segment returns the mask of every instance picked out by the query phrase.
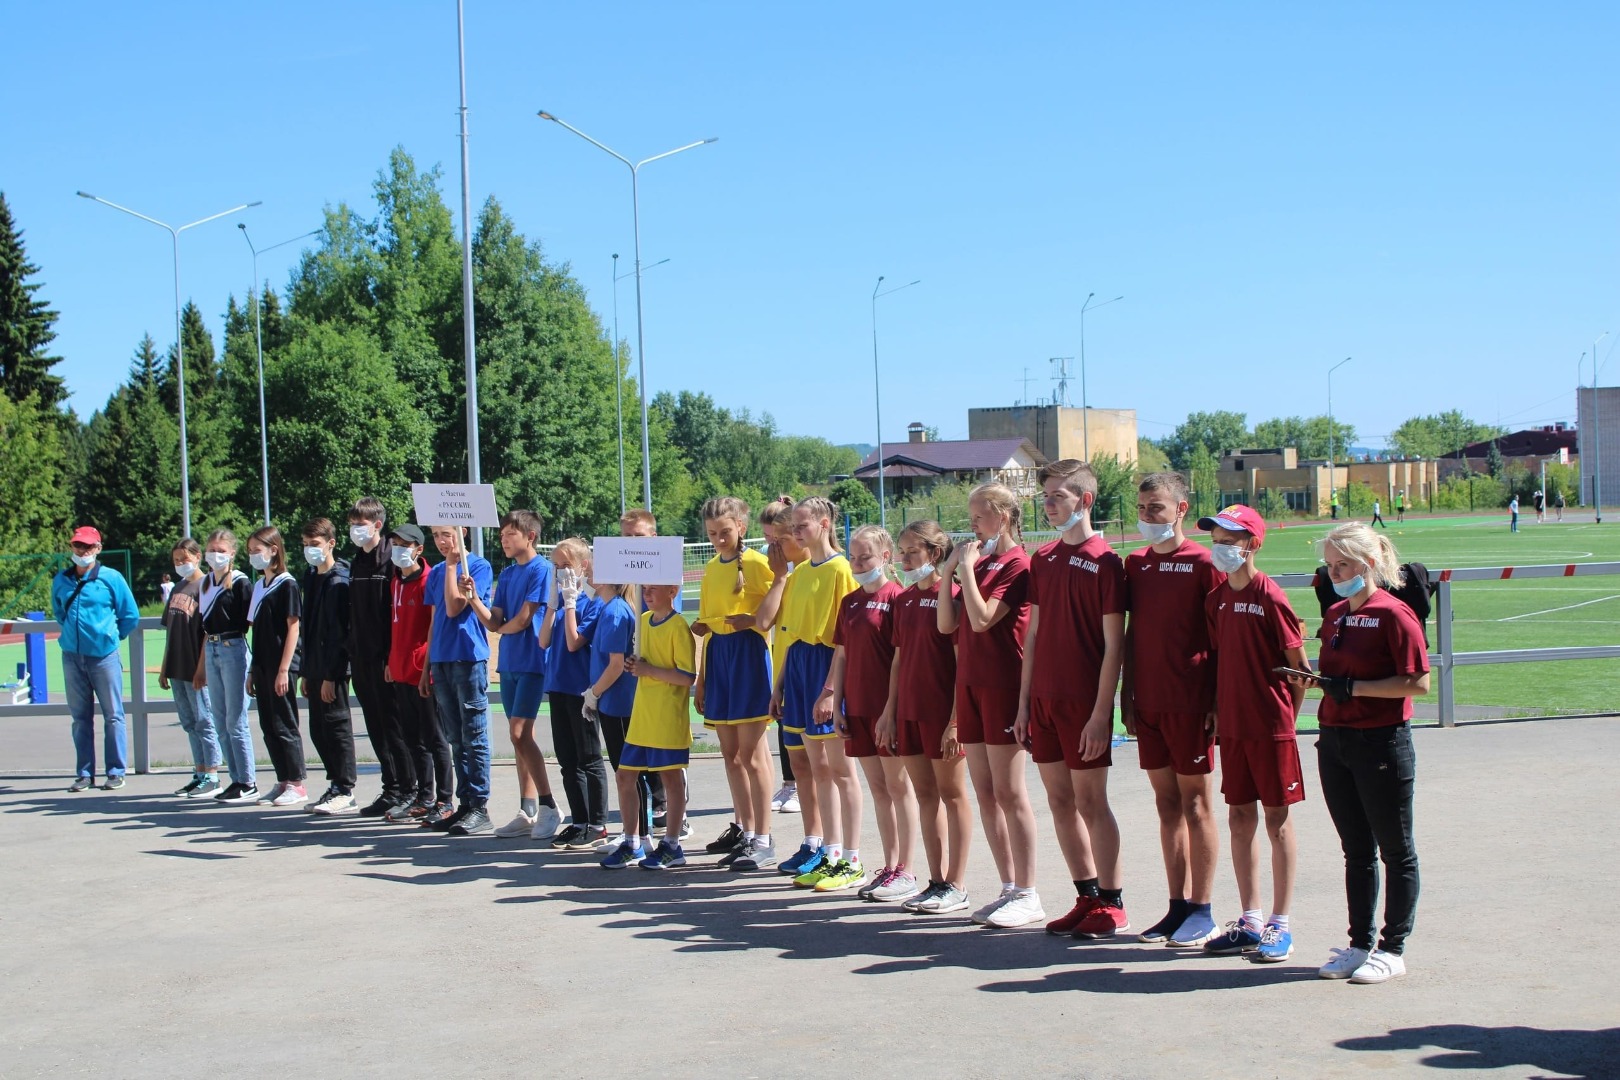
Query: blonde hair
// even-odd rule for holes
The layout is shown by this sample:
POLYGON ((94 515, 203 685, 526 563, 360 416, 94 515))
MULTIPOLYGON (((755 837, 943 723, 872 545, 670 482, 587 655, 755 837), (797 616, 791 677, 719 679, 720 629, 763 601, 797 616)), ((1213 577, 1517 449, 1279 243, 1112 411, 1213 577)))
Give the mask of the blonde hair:
POLYGON ((909 534, 916 537, 920 544, 929 552, 930 562, 936 565, 948 558, 955 546, 949 536, 937 522, 932 520, 920 520, 906 524, 899 535, 902 539, 909 534))
POLYGON ((887 530, 880 525, 866 524, 855 529, 850 536, 850 545, 862 540, 869 542, 880 552, 888 552, 888 558, 883 561, 884 576, 887 580, 890 576, 888 566, 894 555, 895 547, 893 539, 887 530))
POLYGON ((230 529, 221 527, 214 530, 208 535, 205 544, 223 543, 233 552, 238 551, 238 542, 236 536, 230 529))
POLYGON ((1315 543, 1318 551, 1326 561, 1326 548, 1331 546, 1349 558, 1368 567, 1375 584, 1379 586, 1400 587, 1404 582, 1397 551, 1387 536, 1379 533, 1366 523, 1355 522, 1337 526, 1315 543))
POLYGON ((795 504, 791 496, 784 494, 766 503, 759 512, 759 523, 765 527, 775 527, 783 517, 789 515, 795 504))
POLYGON ((553 549, 553 556, 562 555, 576 568, 584 570, 588 575, 592 567, 593 563, 590 547, 586 541, 578 537, 569 537, 558 542, 553 549))
POLYGON ((824 518, 828 521, 827 535, 829 543, 833 551, 838 552, 842 551, 834 524, 839 516, 838 507, 829 499, 819 496, 810 496, 796 503, 793 508, 796 511, 802 509, 817 519, 824 518))
POLYGON ((745 587, 745 581, 742 556, 746 549, 743 543, 747 533, 749 510, 748 503, 734 496, 716 496, 708 499, 700 506, 700 517, 706 523, 712 520, 734 520, 739 526, 736 579, 733 590, 734 594, 741 594, 745 587))
POLYGON ((989 482, 978 485, 970 494, 969 503, 977 501, 990 510, 1003 515, 1008 519, 1007 527, 1015 546, 1022 545, 1022 504, 1013 491, 1004 484, 997 482, 989 482))

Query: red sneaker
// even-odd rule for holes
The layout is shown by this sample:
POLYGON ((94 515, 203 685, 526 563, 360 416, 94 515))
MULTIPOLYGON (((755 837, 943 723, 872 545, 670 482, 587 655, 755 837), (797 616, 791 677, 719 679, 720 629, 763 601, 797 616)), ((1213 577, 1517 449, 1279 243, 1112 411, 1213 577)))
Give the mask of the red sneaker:
POLYGON ((1089 939, 1100 939, 1113 937, 1120 932, 1130 929, 1128 919, 1124 909, 1100 901, 1095 903, 1083 919, 1079 920, 1071 932, 1074 937, 1089 939))
POLYGON ((1046 932, 1057 935, 1066 935, 1074 933, 1076 929, 1097 905, 1098 901, 1096 897, 1082 896, 1077 899, 1073 908, 1066 914, 1046 924, 1046 932))

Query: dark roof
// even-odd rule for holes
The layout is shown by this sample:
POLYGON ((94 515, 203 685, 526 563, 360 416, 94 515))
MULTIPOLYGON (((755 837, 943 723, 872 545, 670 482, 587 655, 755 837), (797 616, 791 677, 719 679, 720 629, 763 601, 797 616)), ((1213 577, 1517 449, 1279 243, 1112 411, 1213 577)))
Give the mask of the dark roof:
MULTIPOLYGON (((1030 440, 1023 438, 884 443, 881 448, 886 474, 892 464, 902 463, 920 466, 938 472, 973 471, 1001 468, 1021 450, 1038 465, 1045 464, 1047 460, 1030 440)), ((879 451, 872 451, 862 462, 856 474, 875 473, 879 451)))
POLYGON ((1495 439, 1470 444, 1462 450, 1440 455, 1445 458, 1482 458, 1488 456, 1493 440, 1503 457, 1550 456, 1556 455, 1561 448, 1573 452, 1577 451, 1577 432, 1572 429, 1549 431, 1534 429, 1506 434, 1495 439))

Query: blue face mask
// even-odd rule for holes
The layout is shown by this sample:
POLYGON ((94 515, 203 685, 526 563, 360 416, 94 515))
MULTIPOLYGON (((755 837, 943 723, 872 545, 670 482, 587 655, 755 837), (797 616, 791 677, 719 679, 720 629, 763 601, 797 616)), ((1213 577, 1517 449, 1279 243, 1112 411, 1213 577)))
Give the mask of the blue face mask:
POLYGON ((1334 592, 1341 598, 1348 598, 1357 594, 1363 590, 1365 586, 1364 576, 1359 574, 1349 579, 1333 583, 1334 592))
POLYGON ((1247 558, 1247 551, 1233 544, 1225 543, 1214 543, 1211 547, 1212 560, 1219 571, 1228 574, 1233 574, 1244 566, 1247 558))

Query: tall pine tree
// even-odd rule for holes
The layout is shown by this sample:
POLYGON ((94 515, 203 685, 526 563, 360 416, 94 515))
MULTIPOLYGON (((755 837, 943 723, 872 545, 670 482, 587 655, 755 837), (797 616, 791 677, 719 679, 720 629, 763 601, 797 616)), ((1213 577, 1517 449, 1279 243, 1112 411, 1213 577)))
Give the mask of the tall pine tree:
POLYGON ((48 353, 48 347, 55 337, 53 326, 59 314, 36 295, 42 283, 30 280, 40 269, 28 261, 21 231, 17 229, 4 193, 0 191, 0 388, 14 403, 36 394, 36 408, 55 410, 67 397, 62 379, 50 371, 61 359, 48 353))

